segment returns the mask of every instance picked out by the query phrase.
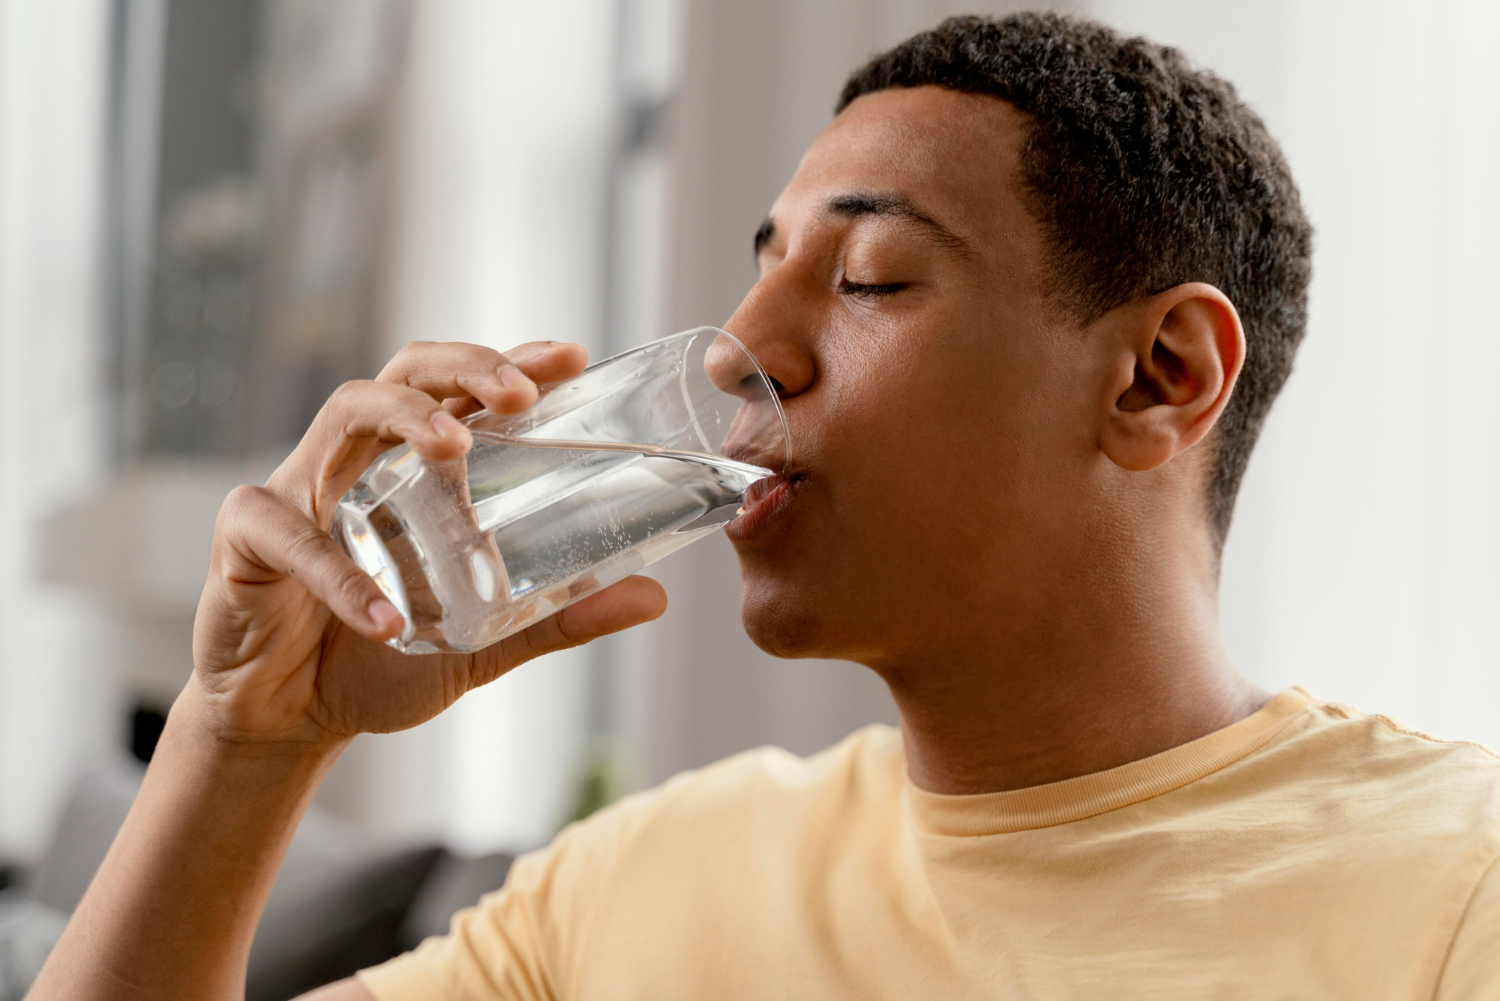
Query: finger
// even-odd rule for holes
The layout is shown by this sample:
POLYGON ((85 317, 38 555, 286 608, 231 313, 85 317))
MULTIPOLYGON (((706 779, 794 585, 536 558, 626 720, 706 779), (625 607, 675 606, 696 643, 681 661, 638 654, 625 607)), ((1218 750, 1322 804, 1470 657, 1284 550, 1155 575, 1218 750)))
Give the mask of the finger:
POLYGON ((405 620, 373 580, 315 523, 267 488, 244 485, 233 490, 222 506, 217 525, 214 570, 233 583, 267 583, 281 576, 292 576, 354 631, 372 640, 384 640, 401 633, 405 620))
POLYGON ((522 345, 505 354, 484 346, 457 342, 415 342, 402 349, 382 371, 377 381, 394 383, 418 389, 440 400, 475 400, 495 413, 518 413, 535 403, 538 393, 537 383, 569 378, 582 370, 588 356, 581 345, 541 342, 522 345))
POLYGON ((583 371, 588 361, 588 350, 578 343, 551 341, 528 342, 505 351, 506 356, 531 379, 540 384, 546 384, 574 377, 583 371))
POLYGON ((273 474, 267 485, 284 497, 303 506, 305 513, 324 523, 326 500, 341 496, 379 453, 405 440, 424 458, 442 463, 462 458, 473 442, 468 430, 432 396, 414 388, 375 382, 350 382, 340 386, 325 404, 290 457, 273 474))
POLYGON ((507 669, 544 654, 580 645, 602 636, 656 619, 666 611, 667 603, 665 591, 660 583, 648 577, 636 575, 627 578, 505 639, 498 646, 500 658, 507 669))

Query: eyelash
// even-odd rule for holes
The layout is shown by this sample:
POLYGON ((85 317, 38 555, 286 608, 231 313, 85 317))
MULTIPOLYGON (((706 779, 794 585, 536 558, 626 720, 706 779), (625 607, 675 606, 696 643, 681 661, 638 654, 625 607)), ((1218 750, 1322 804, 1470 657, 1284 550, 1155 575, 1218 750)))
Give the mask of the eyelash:
POLYGON ((845 279, 840 282, 838 289, 839 294, 857 296, 879 297, 891 295, 908 287, 906 283, 872 284, 864 284, 852 282, 845 279))

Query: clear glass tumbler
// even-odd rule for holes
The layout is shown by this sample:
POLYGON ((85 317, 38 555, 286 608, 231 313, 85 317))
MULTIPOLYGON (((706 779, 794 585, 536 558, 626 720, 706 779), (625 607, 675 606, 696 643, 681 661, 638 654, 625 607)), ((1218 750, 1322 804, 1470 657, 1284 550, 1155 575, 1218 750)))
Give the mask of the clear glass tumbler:
POLYGON ((428 462, 404 445, 381 455, 339 503, 332 534, 402 613, 407 627, 389 644, 406 653, 472 652, 500 640, 713 532, 738 514, 750 484, 774 474, 788 459, 789 435, 774 384, 741 342, 718 328, 703 327, 662 339, 594 364, 575 378, 544 387, 535 406, 508 418, 481 411, 465 419, 475 443, 463 460, 428 462))

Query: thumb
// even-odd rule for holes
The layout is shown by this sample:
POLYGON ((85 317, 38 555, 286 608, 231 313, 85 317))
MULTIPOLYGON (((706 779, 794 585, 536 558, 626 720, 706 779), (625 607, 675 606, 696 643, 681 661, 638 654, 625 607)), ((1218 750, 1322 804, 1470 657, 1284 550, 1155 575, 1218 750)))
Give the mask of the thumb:
POLYGON ((660 583, 648 577, 636 575, 627 578, 475 654, 475 685, 485 684, 514 667, 544 654, 581 645, 599 637, 656 619, 665 612, 667 605, 666 593, 660 583))

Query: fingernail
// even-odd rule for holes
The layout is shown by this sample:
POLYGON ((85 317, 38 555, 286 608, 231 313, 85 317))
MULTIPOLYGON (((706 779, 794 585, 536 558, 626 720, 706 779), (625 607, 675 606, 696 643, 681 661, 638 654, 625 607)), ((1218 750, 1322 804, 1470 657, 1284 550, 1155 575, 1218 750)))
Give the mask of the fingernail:
POLYGON ((431 416, 430 422, 434 430, 442 437, 449 437, 464 433, 464 426, 448 411, 439 409, 431 416))
POLYGON ((389 631, 402 623, 403 619, 400 613, 391 602, 383 598, 378 598, 370 602, 366 610, 367 616, 380 632, 389 631))
POLYGON ((502 383, 506 388, 513 389, 527 388, 531 381, 514 366, 506 366, 500 370, 499 377, 502 383))

